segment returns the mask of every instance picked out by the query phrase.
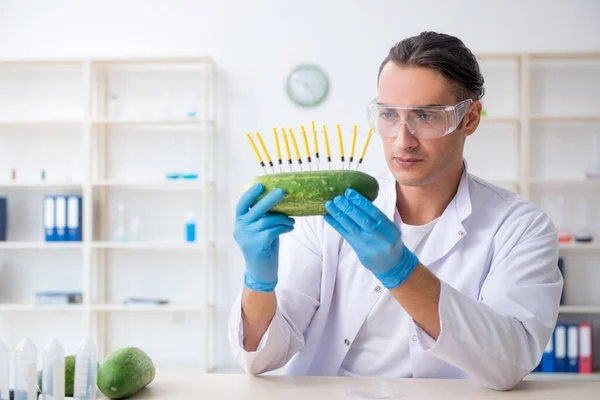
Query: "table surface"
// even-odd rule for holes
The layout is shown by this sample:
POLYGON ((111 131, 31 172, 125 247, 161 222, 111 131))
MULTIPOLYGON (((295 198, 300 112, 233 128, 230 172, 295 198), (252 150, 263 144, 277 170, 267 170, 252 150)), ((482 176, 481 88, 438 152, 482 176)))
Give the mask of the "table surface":
MULTIPOLYGON (((193 369, 159 369, 153 382, 130 399, 135 400, 148 400, 153 399, 168 400, 197 399, 276 400, 283 399, 288 400, 353 399, 370 397, 353 397, 351 393, 376 388, 393 391, 396 397, 380 397, 378 398, 418 399, 422 400, 433 399, 476 399, 480 400, 495 399, 506 399, 510 400, 527 399, 561 400, 570 399, 591 399, 600 400, 600 382, 586 381, 553 382, 533 381, 523 381, 514 389, 507 392, 495 391, 484 388, 469 380, 401 379, 356 378, 352 377, 319 377, 263 376, 253 376, 241 374, 212 374, 193 369)), ((99 391, 98 399, 107 399, 99 391)))

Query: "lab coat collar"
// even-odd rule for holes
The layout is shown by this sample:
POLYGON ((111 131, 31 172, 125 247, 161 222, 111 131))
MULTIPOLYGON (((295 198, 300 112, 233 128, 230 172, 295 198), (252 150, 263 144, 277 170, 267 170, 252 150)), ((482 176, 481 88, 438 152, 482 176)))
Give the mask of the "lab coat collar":
MULTIPOLYGON (((444 211, 433 229, 420 257, 420 262, 426 266, 438 260, 444 256, 468 233, 462 222, 471 214, 472 208, 469 186, 470 177, 469 177, 467 161, 463 159, 463 171, 456 194, 450 202, 444 211)), ((386 183, 386 189, 389 196, 383 210, 388 217, 393 220, 396 207, 397 196, 396 195, 396 181, 390 173, 391 180, 386 183)))

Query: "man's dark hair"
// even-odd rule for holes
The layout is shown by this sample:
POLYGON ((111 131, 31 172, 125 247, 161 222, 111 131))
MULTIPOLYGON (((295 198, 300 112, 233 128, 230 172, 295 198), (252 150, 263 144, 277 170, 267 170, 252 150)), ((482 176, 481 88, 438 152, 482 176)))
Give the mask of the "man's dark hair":
POLYGON ((427 67, 439 71, 454 88, 457 100, 461 101, 470 98, 474 100, 481 99, 484 94, 484 79, 480 71, 479 65, 475 56, 464 44, 460 39, 450 35, 427 31, 415 36, 407 38, 395 44, 390 50, 388 55, 382 63, 379 70, 378 80, 384 66, 390 61, 402 67, 427 67))

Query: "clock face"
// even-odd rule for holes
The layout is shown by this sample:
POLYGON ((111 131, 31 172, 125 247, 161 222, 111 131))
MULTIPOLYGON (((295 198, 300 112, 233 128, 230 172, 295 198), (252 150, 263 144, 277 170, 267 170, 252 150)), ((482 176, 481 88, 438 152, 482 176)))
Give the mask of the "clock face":
POLYGON ((329 84, 327 75, 319 67, 312 65, 300 65, 293 70, 287 79, 286 88, 288 95, 294 103, 303 107, 312 107, 321 103, 327 97, 329 84))

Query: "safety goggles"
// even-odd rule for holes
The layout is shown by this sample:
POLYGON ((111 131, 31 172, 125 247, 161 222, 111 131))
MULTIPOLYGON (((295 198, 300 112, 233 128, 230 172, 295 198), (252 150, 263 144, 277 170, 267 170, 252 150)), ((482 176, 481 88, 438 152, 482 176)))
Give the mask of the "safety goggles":
POLYGON ((403 124, 405 125, 410 133, 416 137, 425 139, 438 138, 446 135, 454 131, 460 123, 473 100, 471 99, 464 100, 453 106, 431 106, 415 107, 377 103, 377 97, 367 105, 367 116, 370 125, 376 133, 384 137, 394 137, 399 133, 403 124))

